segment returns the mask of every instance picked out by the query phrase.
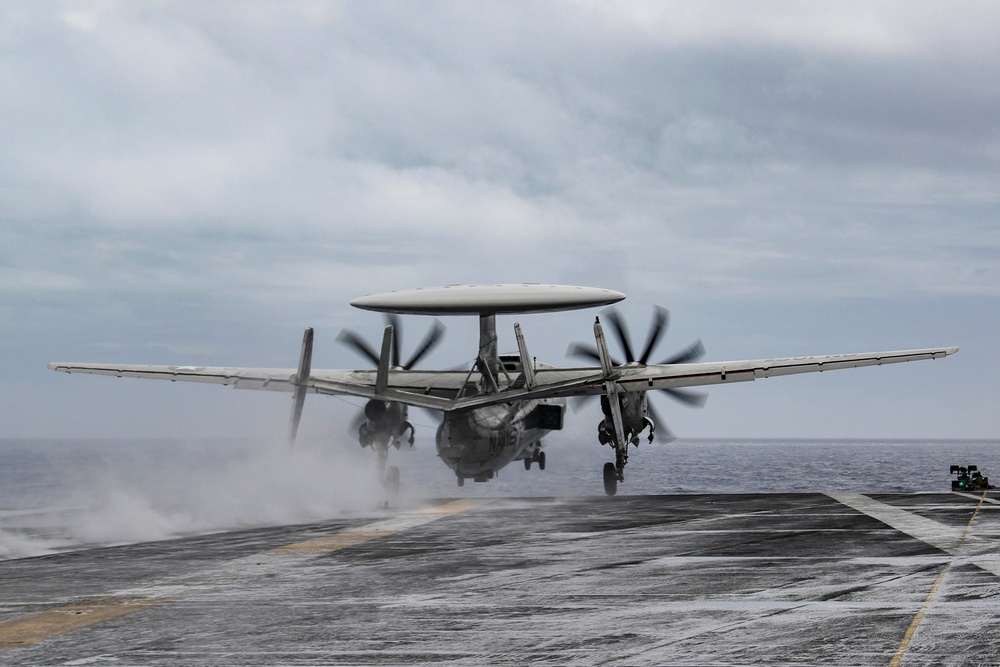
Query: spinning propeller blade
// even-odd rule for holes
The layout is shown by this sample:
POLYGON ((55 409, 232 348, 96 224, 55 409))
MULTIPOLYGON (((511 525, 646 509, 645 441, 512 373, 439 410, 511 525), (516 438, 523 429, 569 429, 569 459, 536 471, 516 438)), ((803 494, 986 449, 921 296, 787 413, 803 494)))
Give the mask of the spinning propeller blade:
POLYGON ((647 363, 650 356, 666 329, 669 315, 668 311, 664 307, 656 306, 654 312, 654 318, 651 323, 649 332, 647 336, 647 341, 642 354, 639 359, 639 363, 643 365, 647 363))
POLYGON ((656 426, 657 435, 663 443, 668 443, 674 441, 676 437, 669 428, 665 420, 661 418, 659 413, 651 402, 647 400, 647 411, 656 426))
MULTIPOLYGON (((438 320, 434 320, 431 328, 422 341, 420 345, 404 364, 400 364, 401 352, 402 325, 400 318, 394 314, 386 314, 386 320, 388 325, 392 327, 391 343, 389 353, 391 368, 401 368, 405 370, 410 370, 441 342, 446 328, 438 320)), ((347 330, 343 330, 336 339, 370 361, 377 369, 380 365, 380 356, 367 342, 354 332, 347 330)), ((352 423, 352 430, 356 432, 368 419, 365 412, 361 412, 352 423)))
MULTIPOLYGON (((627 326, 620 312, 614 308, 606 309, 603 314, 612 325, 625 356, 627 364, 646 365, 666 331, 669 323, 669 310, 656 306, 641 356, 635 358, 627 326)), ((698 340, 687 347, 661 361, 658 365, 684 364, 701 358, 705 352, 702 342, 698 340)), ((702 407, 707 399, 707 394, 679 389, 662 389, 663 393, 683 404, 692 407, 702 407)), ((568 347, 567 355, 592 361, 600 362, 600 356, 594 346, 576 342, 568 347)), ((657 426, 657 431, 670 439, 674 438, 650 401, 647 401, 647 409, 657 426)), ((624 365, 612 357, 611 362, 616 366, 624 365)), ((578 400, 577 405, 583 402, 578 400)))
MULTIPOLYGON (((400 363, 400 353, 402 334, 402 326, 399 317, 394 314, 386 314, 386 322, 393 327, 394 334, 392 338, 390 357, 390 367, 395 368, 401 368, 405 370, 410 370, 422 359, 439 344, 445 332, 445 327, 435 319, 430 330, 423 340, 418 348, 404 364, 400 363)), ((336 339, 367 359, 375 366, 379 365, 379 354, 363 339, 357 334, 349 330, 343 330, 336 339)))
POLYGON ((673 388, 668 388, 660 390, 674 399, 691 407, 703 407, 707 399, 707 395, 703 393, 673 388))
POLYGON ((704 356, 705 350, 703 345, 699 339, 687 348, 658 363, 664 365, 686 363, 697 360, 704 356))
POLYGON ((373 365, 377 366, 379 361, 378 355, 369 344, 354 333, 348 330, 344 330, 337 336, 337 341, 350 347, 363 356, 372 362, 373 365))
MULTIPOLYGON (((570 345, 567 351, 567 355, 585 359, 600 363, 600 357, 595 347, 592 345, 578 343, 570 345)), ((622 365, 616 358, 612 357, 612 363, 616 366, 622 365)))
POLYGON ((445 328, 438 320, 434 320, 431 330, 427 334, 419 347, 410 358, 402 367, 406 370, 410 370, 425 356, 439 344, 445 332, 445 328))

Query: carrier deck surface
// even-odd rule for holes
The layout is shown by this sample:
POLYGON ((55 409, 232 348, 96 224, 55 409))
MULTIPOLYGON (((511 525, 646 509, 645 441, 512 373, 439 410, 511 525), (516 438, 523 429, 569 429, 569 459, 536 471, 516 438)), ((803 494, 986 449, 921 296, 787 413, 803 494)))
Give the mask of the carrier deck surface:
POLYGON ((413 665, 556 664, 667 665, 959 665, 1000 663, 1000 528, 997 495, 932 494, 831 494, 701 495, 563 499, 437 500, 319 524, 240 531, 0 562, 0 663, 7 665, 413 665))

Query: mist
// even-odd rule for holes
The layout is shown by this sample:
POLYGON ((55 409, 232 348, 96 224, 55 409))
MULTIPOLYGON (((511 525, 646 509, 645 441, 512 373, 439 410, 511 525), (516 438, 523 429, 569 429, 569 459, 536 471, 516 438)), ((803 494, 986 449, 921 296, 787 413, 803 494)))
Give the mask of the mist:
POLYGON ((6 458, 21 468, 20 481, 6 480, 0 499, 0 514, 11 529, 0 531, 0 559, 40 555, 78 547, 153 541, 227 530, 304 523, 375 511, 384 500, 370 453, 347 443, 303 444, 291 451, 285 442, 230 440, 172 441, 168 440, 112 441, 22 441, 6 458))
MULTIPOLYGON (((401 496, 386 509, 372 454, 351 439, 305 441, 292 452, 284 442, 269 440, 208 439, 188 440, 0 440, 0 559, 19 558, 87 547, 160 540, 239 529, 328 521, 350 517, 384 516, 429 498, 528 497, 570 498, 603 494, 601 471, 610 451, 594 442, 587 419, 550 438, 546 470, 525 470, 518 462, 503 469, 490 483, 457 485, 454 476, 422 437, 412 449, 391 450, 389 463, 402 469, 401 496)), ((995 480, 1000 474, 1000 443, 994 440, 705 440, 645 444, 632 451, 623 494, 878 492, 950 492, 950 464, 976 464, 995 480)), ((429 425, 418 424, 421 433, 430 433, 429 425)))

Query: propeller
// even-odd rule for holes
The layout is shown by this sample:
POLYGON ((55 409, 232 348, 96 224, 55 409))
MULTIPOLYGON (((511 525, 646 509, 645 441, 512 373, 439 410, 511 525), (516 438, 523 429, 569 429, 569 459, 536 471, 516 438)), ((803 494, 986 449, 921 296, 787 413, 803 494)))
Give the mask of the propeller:
MULTIPOLYGON (((393 334, 390 355, 390 367, 395 368, 401 368, 405 370, 410 370, 439 344, 445 332, 445 328, 438 320, 434 320, 432 326, 418 347, 405 363, 400 363, 400 342, 402 338, 401 322, 396 314, 386 314, 386 322, 393 327, 393 334)), ((379 366, 379 354, 363 339, 355 333, 349 330, 343 330, 338 336, 338 341, 354 350, 360 355, 371 361, 374 366, 379 366)))
MULTIPOLYGON (((636 357, 627 325, 617 308, 609 308, 602 313, 615 333, 625 357, 624 362, 614 357, 610 358, 614 366, 630 365, 641 366, 647 365, 653 353, 669 326, 669 311, 662 307, 656 306, 654 312, 644 346, 640 355, 636 357)), ((705 352, 702 342, 699 339, 685 348, 657 363, 657 365, 665 365, 687 363, 701 358, 705 352)), ((683 389, 666 388, 659 390, 679 402, 692 407, 702 407, 708 398, 706 394, 683 389)), ((567 352, 569 356, 600 362, 600 355, 593 345, 578 343, 571 344, 567 352)), ((648 402, 647 407, 658 428, 669 434, 664 421, 660 419, 653 405, 648 402)))
MULTIPOLYGON (((362 411, 353 419, 352 429, 358 433, 362 446, 368 446, 374 439, 387 438, 396 443, 406 430, 410 429, 409 443, 413 444, 413 427, 407 420, 407 411, 404 405, 374 397, 369 400, 362 411)), ((402 334, 402 327, 399 317, 394 314, 386 314, 386 320, 392 331, 388 347, 384 339, 382 350, 389 356, 388 367, 394 369, 410 370, 439 344, 445 332, 445 327, 436 319, 420 344, 406 360, 402 362, 400 353, 402 334)), ((339 335, 337 340, 367 359, 377 368, 385 368, 380 362, 381 356, 359 335, 349 330, 344 330, 339 335)), ((386 335, 390 332, 387 326, 386 335)))

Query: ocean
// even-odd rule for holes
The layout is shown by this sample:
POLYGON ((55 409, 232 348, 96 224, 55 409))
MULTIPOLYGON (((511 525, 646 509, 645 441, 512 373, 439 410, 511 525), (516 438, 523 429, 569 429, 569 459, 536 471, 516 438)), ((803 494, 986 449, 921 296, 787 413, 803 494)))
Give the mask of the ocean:
MULTIPOLYGON (((376 513, 382 500, 370 452, 350 442, 304 442, 291 451, 282 443, 242 439, 0 439, 0 559, 29 557, 84 547, 167 539, 212 532, 327 520, 347 515, 376 513)), ((618 494, 771 493, 858 491, 863 492, 949 492, 949 466, 974 464, 1000 481, 1000 440, 795 440, 685 439, 666 444, 642 444, 631 452, 625 480, 618 494)), ((603 494, 601 468, 612 450, 589 440, 577 443, 563 439, 548 444, 546 471, 516 463, 500 471, 498 478, 482 485, 469 481, 460 489, 429 443, 391 453, 390 462, 402 470, 402 498, 521 497, 568 497, 603 494)))

